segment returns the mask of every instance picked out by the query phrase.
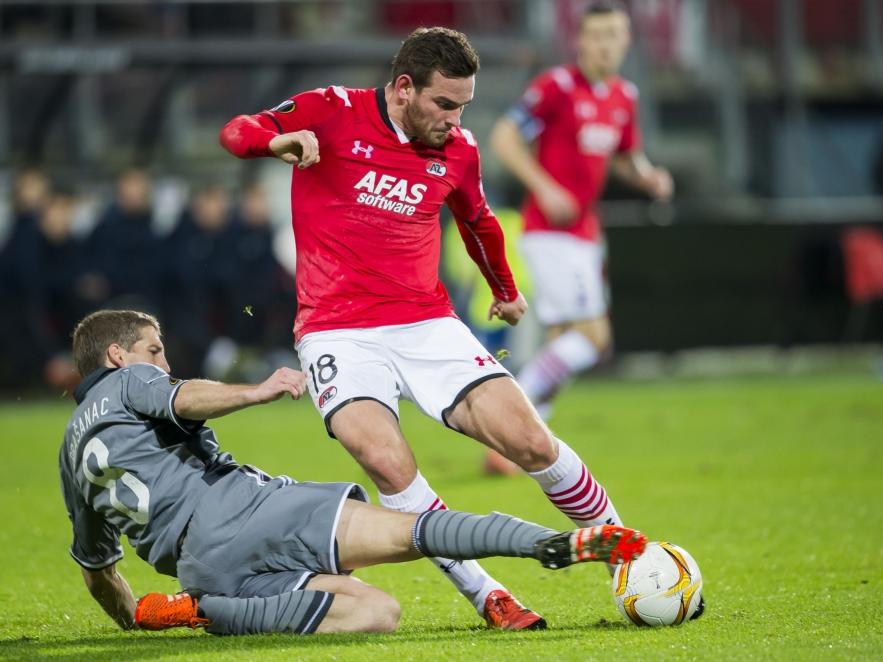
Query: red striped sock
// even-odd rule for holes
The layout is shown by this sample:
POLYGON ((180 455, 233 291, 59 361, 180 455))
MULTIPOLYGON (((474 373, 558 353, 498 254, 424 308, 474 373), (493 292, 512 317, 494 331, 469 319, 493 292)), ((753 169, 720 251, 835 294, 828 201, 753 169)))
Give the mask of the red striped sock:
POLYGON ((571 448, 559 439, 559 456, 555 463, 543 471, 529 473, 540 485, 550 502, 554 505, 575 524, 582 527, 606 524, 622 525, 621 521, 603 486, 597 482, 585 465, 571 448))
POLYGON ((599 523, 598 519, 608 506, 609 500, 606 491, 594 478, 583 463, 579 478, 576 483, 567 488, 557 491, 546 492, 547 497, 561 512, 575 522, 590 524, 599 523))

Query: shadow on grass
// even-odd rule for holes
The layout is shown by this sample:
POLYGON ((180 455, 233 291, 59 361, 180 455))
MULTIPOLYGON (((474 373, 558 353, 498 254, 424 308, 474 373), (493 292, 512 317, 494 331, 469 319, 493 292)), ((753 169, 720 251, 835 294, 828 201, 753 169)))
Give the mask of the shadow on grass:
POLYGON ((23 637, 19 639, 0 641, 0 660, 47 658, 64 661, 82 660, 86 656, 90 661, 155 659, 160 656, 191 656, 195 654, 240 652, 254 656, 264 650, 279 650, 296 647, 300 651, 320 651, 327 648, 372 645, 394 646, 398 644, 443 644, 463 641, 468 637, 478 637, 479 641, 502 643, 506 640, 521 644, 532 640, 550 642, 584 639, 588 631, 628 629, 627 623, 614 623, 602 619, 594 624, 578 627, 563 627, 540 632, 512 632, 490 631, 482 627, 431 627, 386 634, 332 634, 305 636, 275 634, 223 637, 183 630, 161 633, 118 633, 69 639, 23 637))

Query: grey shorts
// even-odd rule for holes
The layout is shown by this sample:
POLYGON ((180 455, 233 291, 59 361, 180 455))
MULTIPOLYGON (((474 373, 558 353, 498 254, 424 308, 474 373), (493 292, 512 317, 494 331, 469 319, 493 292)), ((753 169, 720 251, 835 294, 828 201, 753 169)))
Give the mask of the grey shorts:
POLYGON ((285 476, 271 478, 248 466, 236 470, 213 485, 201 498, 187 529, 177 566, 178 578, 183 588, 197 596, 206 594, 236 597, 270 596, 301 588, 315 574, 340 574, 336 542, 336 529, 344 503, 349 498, 368 502, 365 489, 355 483, 298 483, 285 476))

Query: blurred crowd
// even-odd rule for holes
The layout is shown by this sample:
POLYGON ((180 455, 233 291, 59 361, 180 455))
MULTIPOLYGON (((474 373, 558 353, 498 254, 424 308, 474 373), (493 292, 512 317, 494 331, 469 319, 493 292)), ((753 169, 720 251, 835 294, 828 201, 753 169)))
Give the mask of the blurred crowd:
POLYGON ((133 307, 157 313, 165 329, 168 359, 181 376, 248 377, 250 371, 260 374, 291 356, 291 330, 295 307, 294 278, 274 253, 274 233, 267 196, 260 183, 247 184, 235 198, 223 187, 212 183, 192 190, 169 228, 158 228, 152 179, 145 171, 129 170, 119 175, 111 202, 102 199, 91 218, 82 218, 83 200, 75 192, 56 187, 42 171, 26 170, 15 177, 11 217, 0 245, 0 299, 3 311, 0 389, 20 389, 46 382, 57 388, 69 388, 76 380, 69 358, 70 336, 74 324, 86 314, 101 307, 133 307))

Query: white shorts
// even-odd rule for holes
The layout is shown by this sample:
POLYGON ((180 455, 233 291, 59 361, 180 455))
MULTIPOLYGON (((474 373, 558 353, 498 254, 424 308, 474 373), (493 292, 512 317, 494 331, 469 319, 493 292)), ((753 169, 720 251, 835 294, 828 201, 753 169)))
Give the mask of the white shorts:
POLYGON ((308 389, 315 405, 325 422, 329 435, 333 437, 330 425, 332 415, 350 402, 369 399, 383 404, 398 418, 398 402, 401 397, 409 400, 427 415, 449 426, 446 416, 472 389, 488 379, 512 376, 475 337, 459 319, 445 317, 410 324, 314 332, 304 336, 296 346, 302 368, 307 377, 308 389))
POLYGON ((607 310, 603 265, 604 261, 602 248, 598 243, 586 241, 562 232, 528 232, 521 237, 519 246, 532 280, 533 295, 531 303, 540 322, 546 326, 576 321, 597 319, 606 316, 607 310))

